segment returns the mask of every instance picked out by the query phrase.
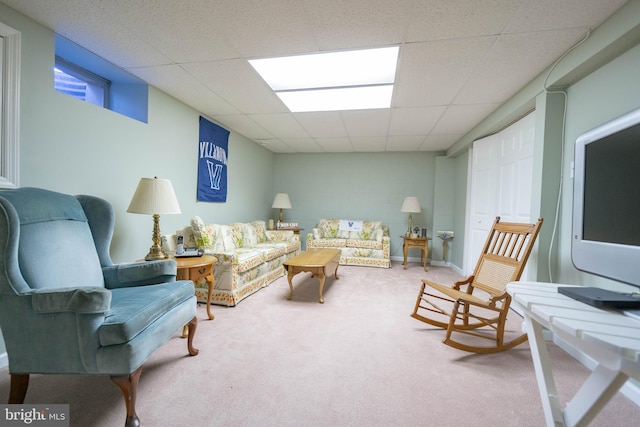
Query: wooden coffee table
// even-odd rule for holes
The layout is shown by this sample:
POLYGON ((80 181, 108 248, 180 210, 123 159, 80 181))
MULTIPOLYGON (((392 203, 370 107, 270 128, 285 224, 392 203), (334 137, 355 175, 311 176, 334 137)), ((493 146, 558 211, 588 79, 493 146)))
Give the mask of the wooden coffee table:
POLYGON ((288 273, 288 281, 290 288, 290 294, 287 300, 291 300, 293 296, 293 291, 292 278, 297 274, 303 272, 310 272, 319 279, 319 302, 324 304, 323 293, 323 288, 326 276, 334 275, 336 280, 339 279, 337 275, 337 270, 342 250, 334 249, 320 248, 322 249, 309 249, 285 261, 283 264, 288 273))

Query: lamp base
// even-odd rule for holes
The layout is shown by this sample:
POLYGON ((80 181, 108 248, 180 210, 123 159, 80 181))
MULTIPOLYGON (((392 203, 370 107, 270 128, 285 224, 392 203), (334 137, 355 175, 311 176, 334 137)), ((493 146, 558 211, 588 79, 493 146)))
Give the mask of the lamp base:
POLYGON ((145 260, 147 261, 156 260, 163 260, 168 258, 168 255, 164 252, 160 246, 152 246, 150 249, 149 253, 145 256, 145 260))
POLYGON ((160 216, 157 214, 153 215, 154 224, 152 238, 153 244, 150 248, 149 253, 145 257, 145 261, 158 260, 163 260, 169 258, 164 252, 160 246, 161 238, 159 223, 160 216))

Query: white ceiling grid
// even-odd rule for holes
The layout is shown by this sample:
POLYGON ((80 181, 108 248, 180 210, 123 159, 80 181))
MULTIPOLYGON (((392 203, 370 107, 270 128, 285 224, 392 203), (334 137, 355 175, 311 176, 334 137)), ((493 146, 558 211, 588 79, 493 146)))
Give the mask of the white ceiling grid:
POLYGON ((626 0, 339 0, 54 0, 0 0, 13 8, 187 104, 226 127, 278 153, 421 151, 444 151, 552 63, 583 36, 624 5, 626 0), (401 48, 391 109, 327 112, 291 113, 248 63, 248 59, 285 55, 400 45, 401 48))

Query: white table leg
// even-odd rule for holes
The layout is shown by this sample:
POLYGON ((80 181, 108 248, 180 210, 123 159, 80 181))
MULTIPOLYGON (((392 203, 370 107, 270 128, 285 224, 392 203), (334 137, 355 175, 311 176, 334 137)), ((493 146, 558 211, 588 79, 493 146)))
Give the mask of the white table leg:
POLYGON ((567 426, 584 425, 588 425, 598 413, 626 382, 628 378, 627 374, 622 373, 618 370, 613 370, 599 364, 592 372, 587 380, 565 408, 564 417, 567 426))
POLYGON ((525 316, 525 324, 528 332, 528 336, 540 395, 545 417, 546 426, 565 426, 565 421, 561 409, 556 387, 550 363, 542 326, 528 316, 525 316))

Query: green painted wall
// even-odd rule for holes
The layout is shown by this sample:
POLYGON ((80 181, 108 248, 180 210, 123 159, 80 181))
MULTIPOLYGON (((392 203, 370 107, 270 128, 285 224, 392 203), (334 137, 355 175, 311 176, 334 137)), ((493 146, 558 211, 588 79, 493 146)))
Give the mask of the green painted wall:
MULTIPOLYGON (((284 222, 297 222, 304 230, 303 234, 308 234, 320 218, 330 218, 364 220, 379 220, 389 226, 392 245, 392 256, 402 257, 402 240, 400 236, 405 233, 408 225, 408 214, 400 212, 405 196, 417 196, 421 204, 422 213, 413 214, 413 226, 426 227, 431 231, 433 227, 435 172, 435 160, 438 153, 399 153, 304 154, 282 154, 276 156, 273 183, 274 196, 276 192, 288 192, 293 208, 284 212, 284 222)), ((273 208, 271 218, 277 219, 278 211, 273 208)), ((411 256, 418 257, 417 252, 411 256)))

